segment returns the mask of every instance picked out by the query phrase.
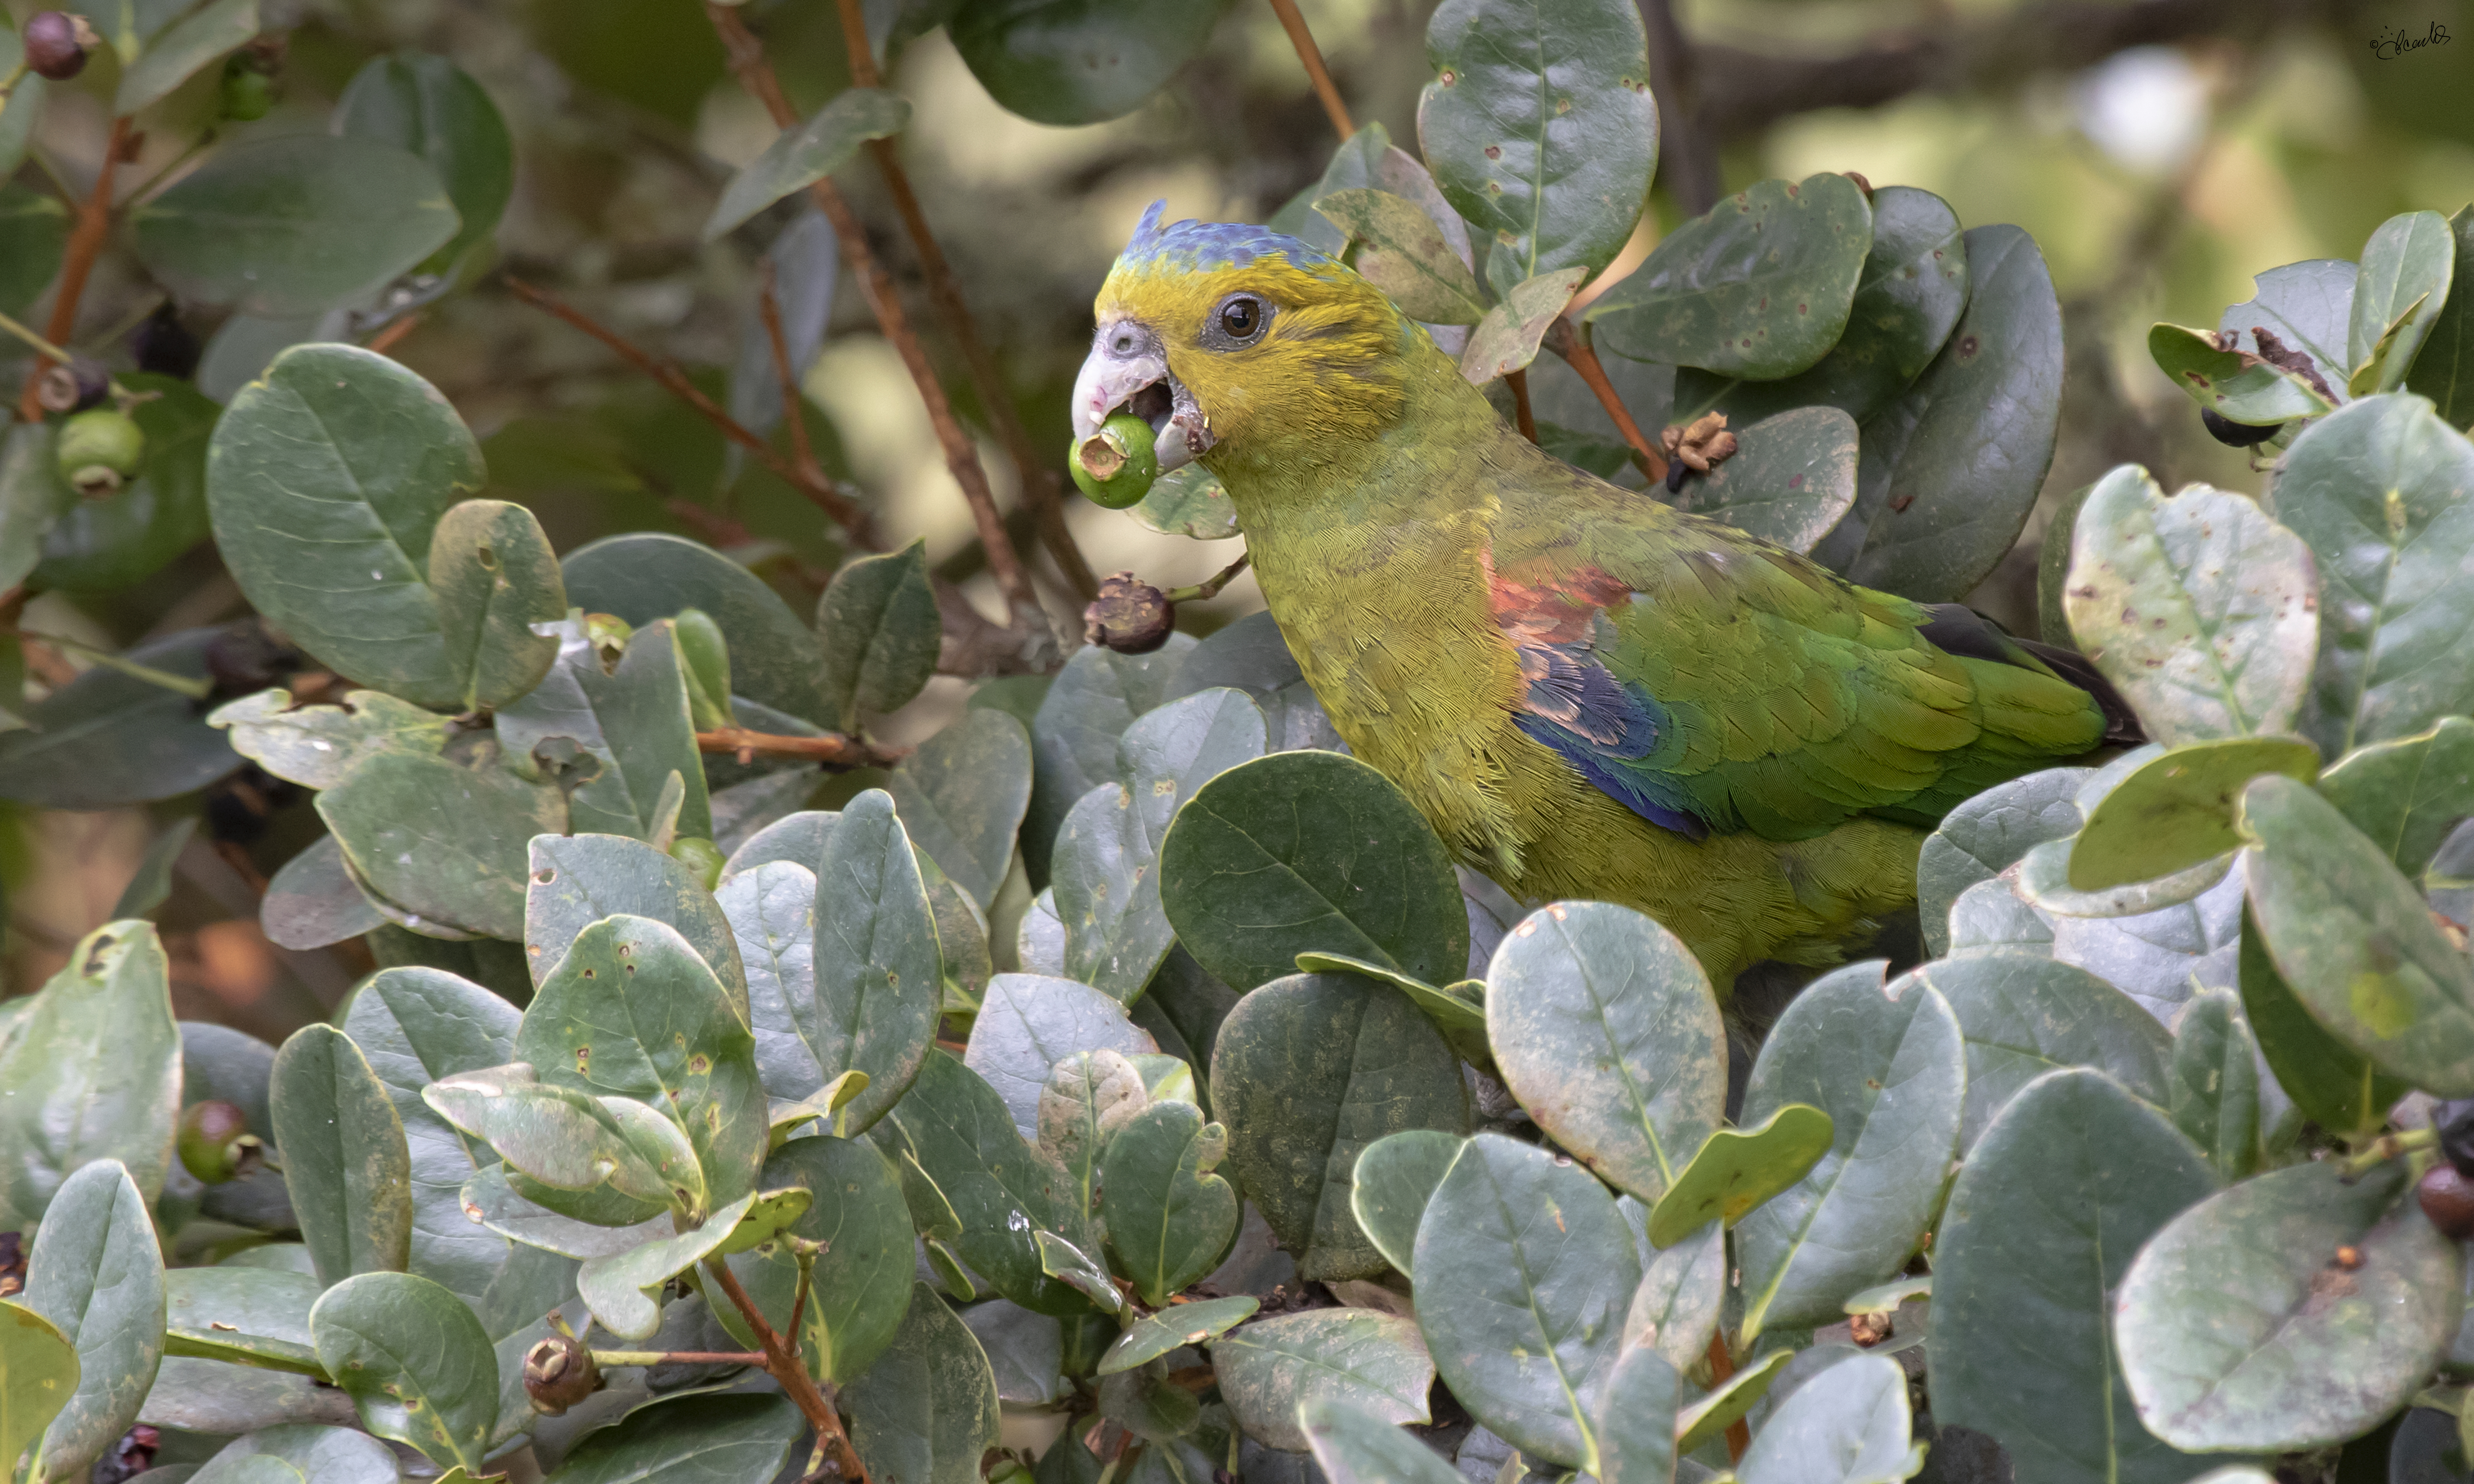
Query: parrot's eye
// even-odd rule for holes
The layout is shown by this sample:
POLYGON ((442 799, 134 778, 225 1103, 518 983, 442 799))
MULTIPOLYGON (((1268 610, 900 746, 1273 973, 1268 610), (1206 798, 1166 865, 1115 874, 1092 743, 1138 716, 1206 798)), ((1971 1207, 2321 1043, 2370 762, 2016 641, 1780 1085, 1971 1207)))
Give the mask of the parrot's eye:
POLYGON ((1218 316, 1220 328, 1231 341, 1249 342, 1259 334, 1267 318, 1262 304, 1253 296, 1238 295, 1225 302, 1220 307, 1218 316))

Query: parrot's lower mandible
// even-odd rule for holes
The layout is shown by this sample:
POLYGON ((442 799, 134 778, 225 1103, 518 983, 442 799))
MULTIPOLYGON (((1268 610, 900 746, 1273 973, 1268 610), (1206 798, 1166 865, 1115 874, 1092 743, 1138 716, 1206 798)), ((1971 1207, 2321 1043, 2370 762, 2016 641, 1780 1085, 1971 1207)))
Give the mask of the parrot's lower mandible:
POLYGON ((1301 241, 1253 225, 1162 223, 1153 205, 1104 283, 1072 411, 1078 439, 1128 412, 1151 426, 1162 471, 1200 460, 1229 491, 1266 599, 1295 657, 1351 752, 1399 784, 1455 853, 1524 900, 1599 899, 1639 908, 1679 935, 1721 986, 1756 960, 1829 962, 1881 916, 1912 903, 1920 842, 1946 811, 1984 788, 2133 734, 2128 713, 2077 656, 2025 645, 1958 605, 1929 606, 1851 584, 1802 555, 1572 469, 1518 436, 1418 324, 1346 266, 1301 241))

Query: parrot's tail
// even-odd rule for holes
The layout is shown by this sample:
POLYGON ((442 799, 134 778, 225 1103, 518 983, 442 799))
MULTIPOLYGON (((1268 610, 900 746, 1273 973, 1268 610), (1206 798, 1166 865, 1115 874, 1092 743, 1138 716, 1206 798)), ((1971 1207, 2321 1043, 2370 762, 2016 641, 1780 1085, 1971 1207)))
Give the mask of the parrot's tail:
POLYGON ((2017 666, 2022 652, 2088 694, 2098 703, 2106 720, 2104 743, 2137 745, 2147 741, 2138 718, 2118 691, 2085 656, 2066 647, 2014 637, 1990 618, 1956 603, 1929 605, 1930 619, 1917 631, 1936 646, 1953 655, 2017 666))

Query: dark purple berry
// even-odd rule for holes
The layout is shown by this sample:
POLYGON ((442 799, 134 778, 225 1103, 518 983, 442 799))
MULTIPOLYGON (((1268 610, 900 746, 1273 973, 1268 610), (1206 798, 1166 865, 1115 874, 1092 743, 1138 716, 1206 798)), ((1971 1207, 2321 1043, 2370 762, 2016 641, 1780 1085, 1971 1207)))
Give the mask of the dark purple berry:
POLYGON ((2421 1177, 2416 1192, 2419 1204, 2435 1229, 2452 1240, 2462 1242, 2474 1236, 2474 1181, 2444 1162, 2434 1166, 2421 1177))
POLYGON ((2474 1180, 2474 1098, 2438 1103, 2434 1111, 2433 1122, 2441 1153, 2459 1173, 2474 1180))
POLYGON ((26 64, 36 73, 51 81, 65 82, 78 76, 85 64, 87 50, 99 40, 84 17, 54 11, 42 11, 28 19, 21 36, 26 64))
POLYGON ((1115 573, 1102 581, 1097 598, 1085 608, 1086 641, 1121 653, 1148 654, 1161 647, 1175 628, 1175 606, 1159 589, 1142 582, 1129 572, 1115 573))
POLYGON ((2266 442, 2277 434, 2282 425, 2252 425, 2237 423, 2223 417, 2212 409, 2202 408, 2201 420, 2208 432, 2219 443, 2236 448, 2252 448, 2266 442))
POLYGON ((187 380, 194 375, 204 351, 200 339, 182 324, 175 307, 168 302, 158 307, 133 334, 131 344, 138 371, 187 380))
POLYGON ((98 404, 110 390, 110 376, 101 363, 86 357, 80 357, 68 365, 54 365, 46 369, 37 383, 37 401, 48 412, 62 413, 83 411, 98 404))

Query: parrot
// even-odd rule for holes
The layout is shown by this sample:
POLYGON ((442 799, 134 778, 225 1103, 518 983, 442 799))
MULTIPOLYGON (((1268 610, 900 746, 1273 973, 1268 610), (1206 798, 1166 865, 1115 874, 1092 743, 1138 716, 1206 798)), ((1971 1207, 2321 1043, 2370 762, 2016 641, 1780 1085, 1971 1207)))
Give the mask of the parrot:
POLYGON ((1162 472, 1199 462, 1227 491, 1269 612, 1348 751, 1399 787, 1456 858, 1526 904, 1596 899, 1639 910, 1676 935, 1721 990, 1756 961, 1831 964, 1914 901, 1920 846, 1946 812, 1987 787, 2136 738, 2136 718, 2082 656, 2020 640, 1958 604, 1924 604, 1851 583, 1804 555, 1568 466, 1517 434, 1422 327, 1344 261, 1261 225, 1163 221, 1152 205, 1098 292, 1094 341, 1071 395, 1076 437, 1128 414, 1152 427, 1162 472))

